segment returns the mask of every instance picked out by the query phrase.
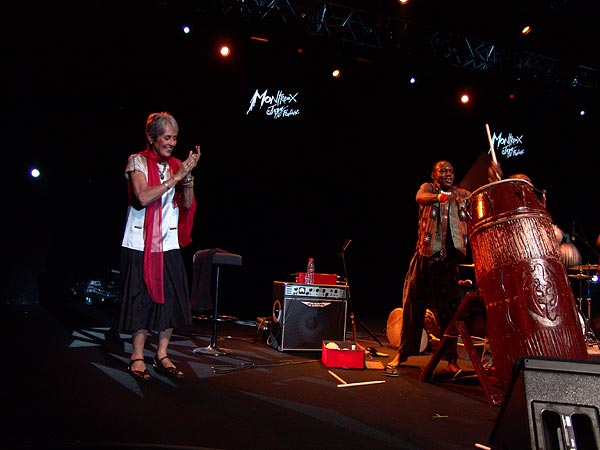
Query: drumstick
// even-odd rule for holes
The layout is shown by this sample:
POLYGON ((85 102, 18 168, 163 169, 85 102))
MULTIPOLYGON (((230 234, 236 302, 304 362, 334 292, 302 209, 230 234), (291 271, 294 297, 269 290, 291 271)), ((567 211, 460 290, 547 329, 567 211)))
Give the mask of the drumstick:
POLYGON ((336 374, 330 370, 328 370, 328 373, 332 376, 338 381, 343 384, 347 384, 348 383, 336 374))
POLYGON ((491 136, 489 125, 487 123, 485 124, 487 133, 488 139, 490 146, 490 150, 493 162, 497 164, 497 161, 493 145, 492 137, 491 136))
POLYGON ((373 381, 359 382, 354 383, 350 383, 338 384, 337 387, 339 388, 343 388, 350 387, 367 385, 374 384, 378 384, 385 383, 385 380, 377 380, 373 381))

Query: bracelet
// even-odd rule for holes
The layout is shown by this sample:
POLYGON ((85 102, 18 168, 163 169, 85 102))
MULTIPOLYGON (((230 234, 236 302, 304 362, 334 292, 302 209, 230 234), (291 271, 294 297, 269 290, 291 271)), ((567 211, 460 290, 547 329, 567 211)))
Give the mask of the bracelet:
POLYGON ((162 185, 166 187, 168 191, 170 188, 170 187, 167 181, 163 181, 162 184, 162 185))
POLYGON ((185 186, 190 184, 193 183, 194 179, 194 177, 192 176, 188 178, 187 177, 182 180, 182 184, 185 186))

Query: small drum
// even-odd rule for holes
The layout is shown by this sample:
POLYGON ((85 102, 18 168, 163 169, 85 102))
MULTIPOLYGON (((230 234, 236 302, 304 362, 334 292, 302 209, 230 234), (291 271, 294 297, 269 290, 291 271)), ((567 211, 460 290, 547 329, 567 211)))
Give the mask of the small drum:
POLYGON ((587 349, 582 335, 574 298, 561 257, 552 220, 542 202, 536 195, 531 184, 521 179, 507 179, 484 185, 472 193, 469 199, 469 208, 472 219, 469 223, 469 238, 472 251, 478 288, 486 307, 487 332, 498 378, 503 388, 508 389, 511 380, 514 363, 520 358, 526 356, 542 356, 582 360, 588 359, 587 349))
MULTIPOLYGON (((386 333, 389 343, 393 348, 398 349, 400 344, 400 339, 402 328, 402 316, 403 308, 395 308, 390 314, 387 321, 386 333)), ((436 328, 439 333, 439 329, 433 313, 428 309, 426 313, 424 325, 427 329, 423 329, 419 352, 423 352, 426 350, 429 343, 429 335, 428 330, 430 326, 433 332, 436 328)))

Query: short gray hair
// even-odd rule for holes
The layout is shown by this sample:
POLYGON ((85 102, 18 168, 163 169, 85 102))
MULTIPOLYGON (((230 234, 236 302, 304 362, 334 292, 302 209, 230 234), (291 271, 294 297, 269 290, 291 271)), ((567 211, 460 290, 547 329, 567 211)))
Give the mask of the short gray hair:
POLYGON ((150 114, 147 119, 146 124, 146 134, 150 136, 152 140, 156 140, 158 136, 159 136, 165 132, 166 126, 169 123, 178 134, 179 127, 177 122, 173 115, 167 112, 156 112, 150 114))

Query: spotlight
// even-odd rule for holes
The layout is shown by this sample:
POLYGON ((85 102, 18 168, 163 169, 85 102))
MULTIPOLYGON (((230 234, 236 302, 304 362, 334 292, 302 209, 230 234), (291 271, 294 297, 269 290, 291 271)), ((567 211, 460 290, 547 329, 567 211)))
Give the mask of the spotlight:
POLYGON ((580 81, 577 75, 575 75, 571 80, 571 85, 574 87, 576 87, 580 85, 580 81))
POLYGON ((229 56, 231 51, 229 47, 225 45, 224 45, 220 48, 219 52, 223 57, 227 57, 229 56))

